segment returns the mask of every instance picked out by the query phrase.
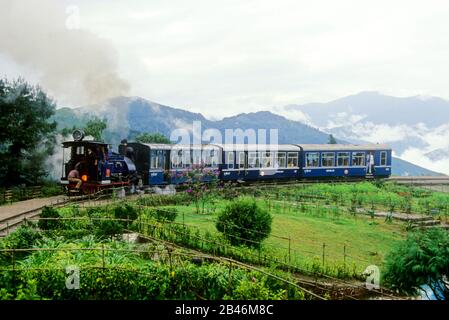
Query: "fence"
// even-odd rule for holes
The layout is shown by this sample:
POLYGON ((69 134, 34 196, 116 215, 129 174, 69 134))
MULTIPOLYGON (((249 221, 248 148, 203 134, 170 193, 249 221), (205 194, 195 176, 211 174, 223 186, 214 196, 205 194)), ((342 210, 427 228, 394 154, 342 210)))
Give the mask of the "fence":
POLYGON ((40 186, 35 186, 31 187, 18 187, 9 189, 3 188, 2 188, 0 192, 1 196, 0 195, 1 202, 5 203, 9 203, 17 201, 27 200, 28 199, 37 198, 42 196, 42 187, 40 186))
MULTIPOLYGON (((124 268, 112 263, 108 265, 106 257, 106 253, 110 251, 124 253, 143 254, 148 257, 149 255, 154 263, 158 263, 168 265, 171 271, 175 264, 183 265, 187 261, 192 261, 193 258, 208 261, 212 261, 226 265, 228 269, 228 292, 232 292, 232 284, 233 280, 231 276, 232 271, 236 269, 244 270, 248 272, 253 271, 271 278, 284 284, 286 288, 286 299, 288 296, 290 287, 295 288, 316 299, 325 300, 325 298, 289 280, 267 271, 228 258, 213 256, 196 252, 183 252, 175 251, 170 248, 161 249, 155 248, 153 250, 108 248, 104 244, 100 247, 94 248, 31 248, 9 249, 0 249, 0 254, 9 254, 11 266, 4 268, 0 268, 0 272, 11 272, 13 285, 17 292, 17 283, 14 281, 18 272, 25 271, 58 271, 63 272, 66 277, 66 268, 49 267, 43 268, 33 268, 17 266, 17 257, 19 253, 42 252, 67 252, 88 251, 101 253, 101 258, 96 265, 85 265, 80 268, 85 269, 118 270, 132 272, 154 277, 154 274, 144 272, 138 268, 124 268)), ((124 221, 122 219, 111 219, 116 220, 124 221)))

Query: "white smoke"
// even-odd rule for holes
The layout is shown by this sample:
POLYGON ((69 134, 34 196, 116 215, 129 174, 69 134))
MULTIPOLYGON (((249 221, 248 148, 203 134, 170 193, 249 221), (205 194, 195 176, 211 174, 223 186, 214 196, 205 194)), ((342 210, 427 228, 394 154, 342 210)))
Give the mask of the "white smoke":
POLYGON ((111 44, 107 41, 86 30, 79 28, 79 10, 74 6, 65 7, 62 3, 56 0, 27 1, 23 0, 0 0, 0 52, 12 59, 14 62, 31 70, 45 90, 62 101, 73 105, 91 103, 98 103, 108 98, 129 93, 129 84, 118 75, 118 65, 116 52, 111 44))

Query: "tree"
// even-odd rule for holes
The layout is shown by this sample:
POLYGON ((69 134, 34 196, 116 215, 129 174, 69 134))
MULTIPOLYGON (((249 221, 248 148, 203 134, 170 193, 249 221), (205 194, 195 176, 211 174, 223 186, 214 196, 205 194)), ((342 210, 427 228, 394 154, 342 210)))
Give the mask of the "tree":
POLYGON ((0 124, 1 128, 0 133, 0 185, 9 186, 23 183, 36 184, 46 173, 43 166, 48 155, 52 154, 55 143, 56 122, 51 122, 50 118, 55 112, 55 102, 38 86, 32 86, 21 78, 11 81, 4 79, 0 80, 0 124))
POLYGON ((160 133, 142 133, 138 135, 135 137, 136 142, 145 143, 156 143, 171 144, 171 142, 167 137, 160 133))
POLYGON ((95 140, 100 141, 102 141, 102 136, 103 132, 107 127, 106 120, 104 119, 102 120, 95 116, 87 122, 84 128, 84 133, 87 135, 93 136, 95 140))
POLYGON ((259 246, 262 241, 267 238, 271 230, 272 218, 268 211, 258 206, 254 198, 244 197, 233 201, 226 206, 220 213, 217 220, 216 225, 217 230, 223 234, 234 245, 244 244, 250 246, 259 246))
POLYGON ((329 136, 328 144, 337 144, 337 142, 333 135, 331 133, 329 136))
POLYGON ((414 295, 418 294, 422 286, 426 285, 430 288, 437 299, 445 300, 449 300, 449 232, 438 228, 432 228, 431 230, 425 231, 416 231, 409 233, 407 239, 401 243, 386 256, 385 265, 386 270, 383 276, 383 281, 390 287, 402 293, 414 295))

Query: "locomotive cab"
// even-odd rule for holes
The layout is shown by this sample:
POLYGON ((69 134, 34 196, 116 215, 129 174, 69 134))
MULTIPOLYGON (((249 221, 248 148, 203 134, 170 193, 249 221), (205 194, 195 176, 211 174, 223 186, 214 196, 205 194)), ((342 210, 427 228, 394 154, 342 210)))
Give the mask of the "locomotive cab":
POLYGON ((74 136, 75 141, 69 141, 63 142, 63 166, 62 171, 61 184, 65 186, 66 190, 71 193, 78 193, 89 194, 94 193, 106 188, 128 186, 135 172, 135 166, 131 160, 112 152, 105 143, 96 141, 83 140, 83 133, 76 135, 75 131, 74 136), (72 170, 76 170, 78 177, 81 181, 80 186, 76 179, 69 179, 69 175, 72 170))
POLYGON ((75 169, 79 172, 79 177, 82 181, 82 185, 86 186, 90 186, 93 184, 107 184, 111 183, 111 169, 108 160, 108 147, 106 143, 91 141, 69 141, 63 143, 63 173, 61 179, 61 183, 70 186, 71 184, 68 179, 70 171, 75 169))

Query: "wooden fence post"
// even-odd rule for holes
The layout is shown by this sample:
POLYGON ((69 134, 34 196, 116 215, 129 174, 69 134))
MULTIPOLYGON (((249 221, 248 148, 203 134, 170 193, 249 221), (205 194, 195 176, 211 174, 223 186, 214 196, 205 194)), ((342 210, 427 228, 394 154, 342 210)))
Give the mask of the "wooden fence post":
POLYGON ((323 243, 322 252, 322 262, 324 268, 325 262, 325 249, 326 245, 327 244, 323 243))

